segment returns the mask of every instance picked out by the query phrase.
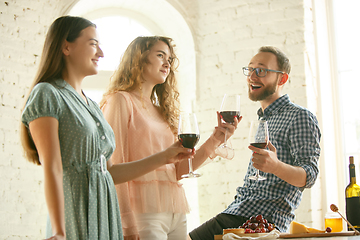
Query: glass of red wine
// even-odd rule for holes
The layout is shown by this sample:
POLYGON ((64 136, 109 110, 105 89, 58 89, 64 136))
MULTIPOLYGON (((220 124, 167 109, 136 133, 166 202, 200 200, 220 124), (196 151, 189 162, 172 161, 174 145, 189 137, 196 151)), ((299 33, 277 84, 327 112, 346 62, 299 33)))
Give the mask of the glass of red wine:
MULTIPOLYGON (((264 149, 267 147, 269 140, 269 134, 267 121, 263 119, 258 119, 260 120, 255 120, 251 122, 249 136, 249 141, 250 145, 251 145, 258 148, 264 149)), ((254 176, 250 176, 249 179, 258 181, 261 180, 266 180, 266 177, 261 176, 259 173, 259 169, 256 169, 256 172, 254 176)))
MULTIPOLYGON (((178 137, 179 140, 185 148, 189 148, 193 149, 198 142, 200 138, 200 135, 196 117, 197 116, 193 113, 182 113, 179 118, 178 137)), ((188 159, 189 169, 189 173, 181 176, 183 178, 194 178, 199 177, 202 175, 194 172, 193 169, 192 161, 192 157, 189 158, 188 159)))
MULTIPOLYGON (((220 114, 222 118, 222 120, 228 123, 232 124, 234 123, 234 119, 235 117, 240 118, 240 95, 233 95, 225 94, 220 108, 220 114)), ((227 137, 227 132, 226 130, 225 135, 224 143, 218 147, 218 151, 220 152, 222 156, 230 160, 233 159, 234 155, 234 150, 229 144, 228 146, 227 137)))

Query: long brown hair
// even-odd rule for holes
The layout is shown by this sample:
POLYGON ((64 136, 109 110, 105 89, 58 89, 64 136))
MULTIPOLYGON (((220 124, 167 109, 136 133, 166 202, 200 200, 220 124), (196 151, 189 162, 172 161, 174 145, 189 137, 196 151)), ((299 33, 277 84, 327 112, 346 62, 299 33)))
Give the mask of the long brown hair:
MULTIPOLYGON (((74 42, 79 37, 82 30, 90 26, 97 27, 90 21, 81 17, 63 16, 55 20, 50 27, 46 36, 39 66, 36 76, 30 88, 29 94, 37 83, 44 82, 51 82, 62 77, 62 73, 65 68, 65 61, 63 57, 62 48, 65 41, 74 42)), ((22 146, 27 160, 36 164, 40 165, 38 153, 36 148, 29 134, 27 127, 21 122, 20 130, 22 146)))
POLYGON ((112 94, 119 91, 125 91, 129 92, 140 88, 142 83, 141 78, 144 67, 148 62, 147 58, 151 49, 158 41, 162 41, 168 45, 170 52, 171 61, 170 72, 164 83, 155 85, 153 89, 150 97, 153 104, 158 106, 164 119, 169 125, 171 130, 176 134, 178 126, 177 125, 179 113, 179 93, 177 89, 177 83, 174 72, 176 71, 178 64, 178 60, 174 52, 174 46, 171 38, 159 36, 149 36, 145 37, 138 37, 131 42, 125 51, 118 67, 111 78, 109 86, 100 103, 101 108, 105 103, 108 95, 112 94))

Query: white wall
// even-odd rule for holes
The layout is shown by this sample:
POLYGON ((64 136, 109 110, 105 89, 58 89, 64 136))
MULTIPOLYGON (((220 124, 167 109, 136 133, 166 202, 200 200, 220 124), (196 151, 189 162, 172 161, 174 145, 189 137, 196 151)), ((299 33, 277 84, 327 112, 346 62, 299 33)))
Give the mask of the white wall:
MULTIPOLYGON (((219 108, 224 93, 240 93, 242 97, 242 108, 241 113, 244 117, 232 141, 233 146, 237 148, 234 160, 221 160, 217 159, 200 170, 204 175, 198 180, 199 186, 200 218, 201 223, 224 209, 232 200, 237 186, 242 184, 250 156, 247 149, 248 119, 256 113, 259 104, 248 101, 245 80, 240 67, 245 66, 261 45, 274 45, 284 50, 292 61, 291 83, 284 88, 295 103, 307 107, 309 100, 316 101, 317 97, 311 83, 309 66, 314 69, 314 41, 312 33, 312 18, 311 1, 285 0, 169 0, 186 21, 193 36, 196 59, 196 98, 195 111, 199 118, 202 142, 210 135, 216 123, 215 111, 219 108)), ((3 183, 0 187, 0 239, 39 239, 43 237, 47 210, 44 198, 42 169, 27 162, 23 159, 19 139, 19 119, 27 90, 35 75, 46 31, 54 19, 66 12, 77 1, 63 0, 11 0, 0 3, 0 30, 1 36, 0 63, 0 179, 3 183)), ((323 223, 319 216, 321 198, 317 194, 321 189, 319 184, 311 190, 306 190, 300 208, 297 212, 297 220, 314 227, 321 227, 323 223)), ((171 21, 167 20, 163 23, 174 27, 171 21)))
POLYGON ((3 184, 0 184, 0 239, 38 239, 44 236, 44 229, 46 218, 46 208, 43 190, 43 176, 42 169, 26 162, 22 156, 19 140, 19 120, 25 96, 34 77, 41 52, 45 34, 50 24, 60 13, 61 9, 60 0, 37 1, 17 0, 1 1, 0 6, 0 30, 1 34, 0 65, 0 180, 3 184))
MULTIPOLYGON (((199 0, 195 3, 200 7, 189 6, 187 14, 195 18, 190 20, 194 30, 196 47, 198 52, 197 57, 198 74, 197 83, 197 110, 200 115, 200 127, 204 133, 201 139, 205 140, 212 130, 216 123, 215 112, 220 106, 221 100, 224 93, 241 93, 242 103, 241 113, 244 117, 232 141, 232 145, 237 148, 236 157, 232 160, 218 160, 204 167, 201 171, 204 175, 199 181, 200 218, 202 222, 210 218, 224 209, 234 198, 236 187, 242 184, 250 156, 246 138, 248 133, 249 119, 256 114, 259 104, 250 101, 247 97, 246 82, 241 67, 245 66, 261 45, 273 45, 283 49, 290 59, 292 66, 290 77, 290 83, 285 86, 284 92, 288 93, 293 102, 306 107, 308 106, 308 98, 316 99, 311 82, 314 80, 309 69, 310 64, 314 64, 314 41, 312 33, 312 23, 311 1, 227 1, 227 5, 221 1, 199 0)), ((297 213, 297 220, 308 225, 322 226, 321 218, 314 219, 314 212, 320 213, 319 198, 319 184, 311 190, 306 190, 301 206, 297 213)))

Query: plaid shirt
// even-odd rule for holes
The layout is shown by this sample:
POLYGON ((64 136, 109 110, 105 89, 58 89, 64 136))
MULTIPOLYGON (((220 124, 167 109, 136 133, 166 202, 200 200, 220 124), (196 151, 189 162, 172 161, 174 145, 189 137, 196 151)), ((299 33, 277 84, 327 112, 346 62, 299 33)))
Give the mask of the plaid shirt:
POLYGON ((223 213, 243 216, 248 218, 260 214, 266 217, 270 217, 281 232, 286 232, 290 223, 295 219, 294 210, 299 206, 304 188, 309 188, 313 186, 317 177, 319 171, 317 163, 320 153, 320 140, 321 134, 316 117, 306 109, 291 102, 287 94, 279 98, 265 109, 264 114, 260 108, 257 114, 268 121, 269 135, 271 143, 275 146, 279 160, 290 165, 302 167, 306 172, 306 184, 303 188, 296 187, 290 184, 270 173, 260 172, 260 175, 264 176, 268 179, 261 181, 248 180, 248 177, 255 174, 255 169, 250 161, 245 177, 243 186, 237 188, 237 193, 236 198, 223 213))

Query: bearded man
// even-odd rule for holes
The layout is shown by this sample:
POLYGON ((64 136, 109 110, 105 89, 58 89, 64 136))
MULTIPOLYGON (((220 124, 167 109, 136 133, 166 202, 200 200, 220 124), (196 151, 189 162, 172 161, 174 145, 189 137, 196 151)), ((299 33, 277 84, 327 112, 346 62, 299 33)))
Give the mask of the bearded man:
POLYGON ((280 232, 286 232, 291 222, 295 219, 294 211, 300 204, 303 190, 313 186, 317 178, 319 170, 318 161, 320 154, 320 140, 321 134, 316 117, 308 110, 291 102, 289 96, 281 93, 284 86, 288 80, 291 67, 290 62, 286 55, 277 48, 270 46, 265 46, 260 48, 258 52, 250 61, 247 67, 242 68, 247 81, 249 98, 253 101, 258 101, 261 107, 257 111, 258 117, 267 121, 269 130, 269 142, 266 149, 261 149, 250 145, 248 148, 253 151, 244 180, 244 185, 237 188, 235 199, 225 210, 189 233, 191 240, 214 239, 214 235, 222 234, 224 228, 237 228, 245 223, 250 217, 260 215, 275 225, 280 232), (267 180, 259 181, 249 179, 258 168, 262 174, 267 180))

